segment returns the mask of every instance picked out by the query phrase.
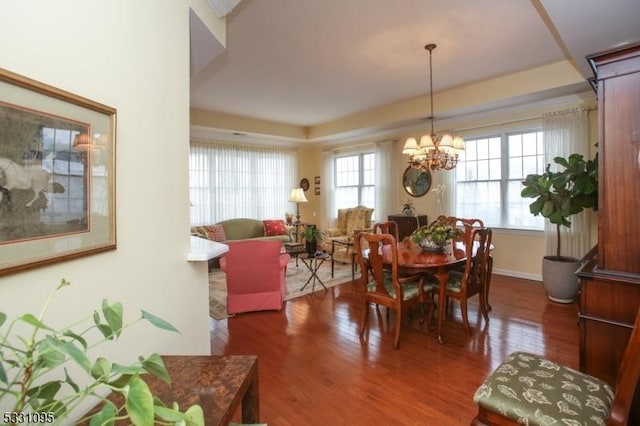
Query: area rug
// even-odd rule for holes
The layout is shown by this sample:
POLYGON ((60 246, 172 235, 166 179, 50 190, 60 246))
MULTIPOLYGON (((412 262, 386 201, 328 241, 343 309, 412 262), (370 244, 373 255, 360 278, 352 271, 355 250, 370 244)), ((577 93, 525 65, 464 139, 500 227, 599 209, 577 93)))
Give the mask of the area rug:
MULTIPOLYGON (((210 311, 211 317, 217 320, 221 320, 230 317, 226 310, 226 277, 225 273, 218 269, 209 272, 209 289, 210 311)), ((311 275, 311 273, 300 259, 297 267, 295 259, 291 259, 287 267, 286 279, 287 293, 283 300, 288 300, 312 293, 312 283, 308 284, 303 291, 300 290, 305 284, 311 275)), ((334 265, 334 278, 331 278, 331 261, 325 261, 320 267, 318 271, 318 276, 327 288, 351 281, 351 264, 343 264, 336 261, 334 265)), ((318 281, 315 282, 314 292, 325 291, 318 281)))

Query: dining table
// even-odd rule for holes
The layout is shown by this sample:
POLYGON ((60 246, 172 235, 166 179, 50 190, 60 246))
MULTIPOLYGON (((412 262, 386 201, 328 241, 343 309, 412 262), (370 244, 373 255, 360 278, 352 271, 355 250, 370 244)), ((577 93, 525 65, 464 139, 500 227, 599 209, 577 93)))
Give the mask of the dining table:
MULTIPOLYGON (((461 241, 455 241, 447 245, 442 249, 438 251, 431 251, 423 250, 421 246, 409 240, 405 240, 397 243, 398 265, 401 274, 429 273, 437 278, 439 286, 438 298, 438 302, 437 306, 438 310, 437 331, 439 343, 444 344, 445 341, 442 332, 442 328, 445 312, 445 303, 447 283, 449 279, 449 274, 452 268, 465 263, 467 259, 465 242, 461 241)), ((391 264, 392 260, 391 249, 389 245, 382 248, 382 257, 384 263, 391 264)))

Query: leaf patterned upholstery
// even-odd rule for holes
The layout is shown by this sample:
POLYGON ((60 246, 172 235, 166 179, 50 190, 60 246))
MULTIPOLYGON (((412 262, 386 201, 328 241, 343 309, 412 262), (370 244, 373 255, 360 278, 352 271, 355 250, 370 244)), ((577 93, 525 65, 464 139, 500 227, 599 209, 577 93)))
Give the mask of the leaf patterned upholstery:
POLYGON ((474 402, 488 411, 498 413, 507 418, 530 426, 565 425, 569 426, 606 425, 614 395, 613 389, 602 380, 556 363, 537 355, 521 352, 515 352, 508 357, 477 390, 474 396, 474 402))
MULTIPOLYGON (((407 301, 413 299, 419 295, 419 281, 417 280, 403 283, 403 300, 407 301)), ((396 298, 396 293, 395 288, 393 284, 391 272, 386 270, 383 273, 383 279, 384 287, 391 298, 396 298)), ((368 283, 367 287, 367 291, 372 292, 376 291, 377 286, 377 282, 373 280, 368 283)))

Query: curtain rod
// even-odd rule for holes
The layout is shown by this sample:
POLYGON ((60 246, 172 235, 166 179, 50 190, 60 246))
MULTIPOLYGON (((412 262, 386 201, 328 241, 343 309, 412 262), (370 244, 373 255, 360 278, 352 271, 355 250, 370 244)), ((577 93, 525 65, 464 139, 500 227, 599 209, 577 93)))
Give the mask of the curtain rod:
POLYGON ((563 113, 572 112, 580 110, 589 111, 598 110, 594 107, 586 107, 584 106, 575 108, 556 111, 555 112, 545 113, 507 121, 501 121, 490 123, 474 126, 463 128, 457 128, 455 132, 460 132, 481 129, 489 127, 502 126, 535 120, 540 120, 546 116, 550 116, 563 113))

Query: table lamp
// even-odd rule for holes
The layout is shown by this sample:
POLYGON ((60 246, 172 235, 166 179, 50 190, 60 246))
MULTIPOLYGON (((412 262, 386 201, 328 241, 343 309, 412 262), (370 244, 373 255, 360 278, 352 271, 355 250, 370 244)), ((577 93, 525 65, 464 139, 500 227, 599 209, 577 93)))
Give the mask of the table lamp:
POLYGON ((296 223, 300 223, 299 203, 303 203, 308 202, 307 198, 305 197, 304 192, 302 188, 293 188, 290 193, 289 202, 295 202, 296 204, 296 223))

